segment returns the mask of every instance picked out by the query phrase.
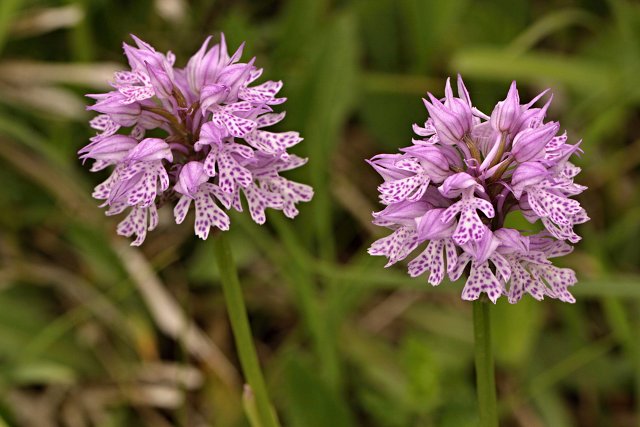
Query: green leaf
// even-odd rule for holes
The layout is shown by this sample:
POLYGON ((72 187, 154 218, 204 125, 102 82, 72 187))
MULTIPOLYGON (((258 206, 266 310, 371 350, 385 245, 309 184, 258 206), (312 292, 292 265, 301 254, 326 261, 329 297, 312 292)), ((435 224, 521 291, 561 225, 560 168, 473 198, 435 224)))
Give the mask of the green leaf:
POLYGON ((599 93, 605 93, 615 86, 617 70, 612 66, 582 58, 562 56, 558 54, 535 52, 519 55, 515 55, 509 51, 493 48, 470 48, 459 51, 452 59, 450 68, 461 73, 467 77, 473 77, 501 81, 517 80, 521 82, 537 83, 556 82, 581 91, 587 92, 595 90, 599 93))
POLYGON ((415 408, 418 413, 427 414, 432 411, 442 403, 442 388, 443 384, 441 382, 442 370, 426 336, 414 334, 410 334, 403 341, 400 349, 405 370, 408 374, 408 391, 410 398, 413 402, 415 408))
MULTIPOLYGON (((418 97, 394 93, 372 93, 368 91, 362 98, 360 109, 360 114, 364 122, 381 151, 393 151, 400 145, 405 145, 402 141, 410 141, 413 136, 412 123, 422 124, 425 120, 425 115, 422 103, 418 97)), ((426 86, 421 94, 426 94, 426 86)), ((370 77, 365 82, 371 83, 370 77)))
POLYGON ((355 425, 351 418, 345 401, 337 398, 338 394, 333 394, 330 387, 319 377, 317 371, 313 365, 301 357, 301 354, 290 354, 285 367, 284 376, 287 404, 284 409, 288 420, 287 425, 294 427, 324 427, 328 426, 337 427, 350 427, 355 425))
POLYGON ((399 2, 403 13, 403 25, 408 33, 407 43, 411 48, 408 54, 415 71, 424 71, 445 55, 442 54, 454 47, 460 34, 461 16, 467 9, 468 0, 431 1, 413 0, 404 0, 399 2))
POLYGON ((296 113, 295 105, 290 109, 292 122, 302 121, 302 136, 306 139, 300 148, 310 159, 306 172, 310 174, 310 183, 314 188, 315 196, 310 204, 313 208, 314 229, 322 258, 332 259, 336 251, 333 236, 333 208, 330 198, 329 188, 332 154, 339 140, 339 136, 354 104, 357 86, 357 71, 358 47, 356 35, 355 19, 352 13, 347 10, 334 18, 318 35, 317 43, 311 51, 311 58, 303 91, 298 94, 298 102, 304 102, 303 109, 296 113))
POLYGON ((514 54, 523 53, 532 48, 536 44, 544 38, 557 31, 562 30, 570 26, 577 25, 586 26, 592 29, 596 23, 596 17, 592 14, 580 9, 564 9, 551 12, 542 17, 524 31, 509 44, 508 50, 514 54))
POLYGON ((533 349, 543 324, 543 306, 533 298, 525 297, 516 304, 510 304, 503 298, 491 309, 493 342, 494 341, 494 352, 497 361, 519 368, 526 366, 533 353, 533 349))
POLYGON ((15 15, 19 8, 21 7, 23 0, 3 0, 0 3, 0 54, 3 49, 15 15))
POLYGON ((360 0, 356 2, 364 54, 371 60, 373 68, 377 70, 389 71, 395 69, 399 65, 402 41, 402 26, 396 0, 360 0))
POLYGON ((62 384, 70 384, 75 382, 76 376, 73 366, 65 366, 58 363, 40 361, 21 364, 17 365, 10 374, 10 378, 13 383, 18 386, 23 386, 45 384, 55 383, 62 384))

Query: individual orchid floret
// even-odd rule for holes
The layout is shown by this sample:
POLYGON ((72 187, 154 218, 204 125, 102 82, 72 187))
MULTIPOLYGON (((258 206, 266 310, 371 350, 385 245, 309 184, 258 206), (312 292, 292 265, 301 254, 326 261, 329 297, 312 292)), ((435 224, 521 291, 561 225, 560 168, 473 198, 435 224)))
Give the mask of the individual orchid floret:
POLYGON ((467 121, 459 119, 453 110, 448 108, 436 98, 429 94, 430 101, 424 100, 426 106, 433 121, 433 125, 440 142, 445 144, 454 145, 458 144, 469 130, 469 126, 465 126, 467 121))
POLYGON ((439 285, 445 276, 445 272, 451 273, 457 263, 457 253, 455 245, 451 237, 455 229, 454 224, 447 224, 442 217, 446 209, 433 208, 427 211, 422 217, 416 218, 418 239, 421 242, 429 240, 429 243, 424 251, 408 264, 408 271, 410 276, 415 277, 422 275, 426 270, 430 271, 428 282, 435 286, 439 285), (445 268, 445 254, 446 256, 446 271, 445 268))
POLYGON ((513 81, 505 100, 498 102, 490 117, 490 123, 492 128, 497 132, 506 133, 512 132, 517 124, 522 112, 520 104, 519 94, 516 87, 516 82, 513 81))
POLYGON ((404 179, 395 181, 391 181, 381 185, 379 189, 383 198, 383 202, 391 203, 407 199, 414 200, 421 198, 426 190, 431 179, 425 167, 416 158, 406 157, 394 163, 396 168, 412 173, 413 175, 404 179))
POLYGON ((128 98, 120 92, 116 91, 105 94, 88 94, 87 96, 98 101, 92 106, 87 107, 88 110, 92 110, 107 116, 114 123, 119 126, 128 127, 136 125, 142 112, 140 103, 128 103, 128 98))
POLYGON ((136 237, 132 244, 139 245, 144 241, 147 232, 158 226, 158 209, 160 205, 175 202, 174 215, 177 224, 184 221, 193 200, 195 208, 195 235, 206 240, 212 229, 229 230, 230 221, 226 211, 232 208, 241 211, 244 203, 248 205, 253 219, 261 224, 266 221, 266 208, 282 210, 287 217, 294 218, 298 213, 296 203, 310 201, 314 192, 309 186, 287 180, 279 174, 303 165, 306 161, 286 151, 302 140, 297 132, 272 132, 263 129, 283 121, 286 114, 273 112, 272 106, 284 103, 287 98, 277 97, 283 82, 268 81, 253 85, 263 72, 255 66, 255 58, 241 63, 243 45, 232 55, 228 54, 223 34, 220 43, 210 47, 210 36, 183 69, 175 66, 175 56, 170 52, 165 54, 157 51, 149 44, 132 35, 135 45, 123 45, 130 69, 116 72, 112 84, 114 90, 107 93, 87 95, 97 101, 87 109, 101 113, 89 123, 98 133, 91 138, 91 143, 79 151, 80 160, 94 159, 92 172, 113 166, 112 174, 94 190, 93 197, 104 201, 107 215, 117 215, 128 209, 130 213, 117 227, 118 234, 136 237), (154 138, 145 138, 146 133, 154 129, 154 138))
MULTIPOLYGON (((156 138, 146 138, 136 144, 123 157, 121 152, 113 153, 111 158, 103 158, 98 154, 92 158, 114 161, 117 165, 110 177, 94 189, 93 198, 105 200, 108 205, 124 202, 129 206, 149 207, 154 201, 158 193, 167 190, 169 186, 169 177, 163 165, 163 160, 172 161, 173 157, 169 146, 164 140, 156 138)), ((120 138, 115 136, 109 139, 102 140, 99 145, 103 145, 120 138)), ((89 156, 99 150, 95 149, 86 154, 89 156)))
POLYGON ((544 158, 545 149, 559 130, 559 124, 556 122, 549 122, 536 128, 532 128, 526 129, 518 133, 513 140, 512 145, 512 155, 517 162, 521 163, 544 158))
POLYGON ((238 62, 242 55, 244 43, 240 46, 234 54, 230 56, 228 55, 226 41, 223 33, 221 36, 220 43, 215 45, 210 50, 208 47, 212 37, 209 35, 197 53, 191 57, 187 64, 185 71, 187 75, 187 80, 191 93, 198 94, 207 86, 217 83, 218 78, 224 69, 238 62))
POLYGON ((450 224, 459 213, 460 217, 453 238, 458 245, 464 245, 468 240, 477 241, 482 239, 487 228, 476 211, 480 210, 487 218, 493 218, 495 214, 492 204, 486 200, 474 196, 475 191, 485 192, 483 188, 471 176, 464 172, 460 172, 449 177, 439 188, 440 192, 447 198, 454 198, 461 196, 460 200, 456 202, 446 209, 442 217, 442 221, 450 224))
POLYGON ((225 196, 218 186, 208 182, 209 178, 205 172, 202 163, 196 161, 192 161, 183 166, 180 173, 177 184, 174 188, 177 193, 182 194, 174 209, 175 222, 179 224, 183 222, 189 209, 192 200, 194 201, 196 214, 194 227, 196 235, 203 239, 207 238, 211 227, 215 227, 221 230, 229 230, 230 222, 228 215, 216 204, 215 200, 226 200, 225 196))
POLYGON ((84 161, 90 158, 99 161, 105 161, 114 164, 123 160, 133 148, 137 146, 138 142, 136 139, 125 135, 116 134, 116 135, 103 136, 102 138, 96 140, 79 151, 80 158, 84 161))
POLYGON ((369 255, 380 255, 384 256, 389 260, 385 267, 388 267, 407 257, 419 244, 417 233, 414 226, 401 226, 388 236, 377 240, 372 244, 368 250, 369 255))
POLYGON ((520 181, 514 192, 521 194, 520 201, 521 208, 526 212, 525 217, 533 222, 536 218, 540 219, 547 230, 559 240, 568 240, 572 243, 577 243, 581 238, 573 230, 573 225, 584 223, 589 219, 585 211, 577 200, 569 198, 569 194, 564 194, 562 190, 568 186, 563 182, 556 184, 553 178, 547 177, 538 181, 531 179, 531 183, 526 185, 520 181))
POLYGON ((581 170, 569 161, 572 155, 580 152, 580 142, 569 144, 566 132, 559 135, 560 123, 545 119, 552 97, 541 107, 534 106, 548 91, 543 92, 526 104, 521 103, 515 81, 511 85, 505 99, 497 103, 490 117, 473 108, 468 91, 459 76, 457 98, 447 80, 444 99, 439 99, 430 94, 425 102, 429 115, 422 126, 414 125, 414 131, 420 137, 412 140, 412 145, 400 149, 398 154, 378 154, 368 161, 384 180, 378 187, 380 201, 386 206, 383 210, 375 213, 373 223, 392 230, 391 234, 374 242, 369 249, 369 254, 387 257, 389 266, 408 258, 408 272, 413 278, 429 272, 428 283, 438 286, 446 276, 453 281, 468 274, 461 299, 475 300, 483 294, 494 303, 503 295, 513 304, 527 294, 538 300, 548 297, 567 302, 576 301, 567 288, 576 284, 576 275, 572 270, 555 266, 550 259, 568 254, 580 239, 573 227, 589 220, 586 211, 574 197, 587 189, 573 181, 581 170), (536 234, 504 227, 507 215, 518 210, 530 223, 541 222, 546 231, 536 234), (412 259, 412 253, 419 248, 421 252, 412 259))
POLYGON ((511 275, 511 270, 507 261, 496 250, 500 244, 499 240, 495 237, 491 231, 487 230, 483 235, 482 239, 465 245, 463 253, 459 256, 457 264, 450 274, 451 280, 456 280, 461 277, 464 270, 469 262, 471 263, 470 272, 462 292, 461 296, 463 300, 475 300, 479 298, 480 294, 485 293, 491 301, 495 303, 499 297, 506 294, 506 284, 509 280, 511 275), (493 264, 494 270, 490 269, 493 264))
POLYGON ((526 162, 519 165, 513 171, 511 179, 511 190, 516 199, 520 199, 525 189, 537 184, 544 180, 548 175, 549 173, 544 165, 539 162, 526 162))
POLYGON ((305 164, 307 160, 294 155, 283 158, 269 155, 258 154, 256 162, 251 169, 256 182, 242 189, 248 202, 252 217, 257 223, 265 223, 264 209, 269 207, 282 210, 285 216, 292 218, 298 215, 297 203, 308 202, 313 198, 313 188, 307 185, 289 180, 279 175, 279 173, 299 167, 305 164))
POLYGON ((447 80, 446 95, 444 103, 437 99, 430 93, 428 93, 429 101, 423 100, 426 107, 433 121, 433 126, 441 143, 451 145, 457 145, 470 130, 473 122, 471 107, 467 100, 453 97, 449 79, 447 80))
POLYGON ((540 234, 529 236, 522 236, 517 230, 509 229, 501 229, 495 233, 501 242, 499 251, 509 263, 512 274, 511 285, 508 294, 509 302, 514 303, 520 300, 525 293, 540 301, 546 296, 559 299, 566 302, 575 302, 575 298, 570 293, 567 288, 574 285, 577 281, 574 273, 571 269, 554 267, 548 258, 565 255, 571 252, 572 247, 561 241, 550 239, 548 235, 540 234))

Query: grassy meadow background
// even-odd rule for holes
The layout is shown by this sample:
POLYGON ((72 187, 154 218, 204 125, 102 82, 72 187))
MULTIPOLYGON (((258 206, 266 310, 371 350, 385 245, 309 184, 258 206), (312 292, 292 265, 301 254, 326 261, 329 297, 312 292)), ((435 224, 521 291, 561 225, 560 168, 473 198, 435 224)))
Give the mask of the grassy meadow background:
POLYGON ((181 67, 207 36, 224 30, 231 50, 246 40, 245 60, 254 55, 269 79, 284 80, 287 116, 280 129, 300 131, 305 140, 292 151, 310 158, 308 165, 288 175, 314 186, 316 195, 293 222, 273 212, 266 226, 257 226, 245 215, 234 215, 230 232, 260 356, 283 424, 293 427, 464 427, 476 424, 470 304, 460 301, 461 282, 431 288, 425 277, 409 279, 402 265, 383 270, 384 260, 367 256, 366 247, 386 232, 370 225, 370 212, 377 209, 376 186, 380 181, 363 159, 410 144, 413 122, 423 123, 427 114, 420 98, 430 91, 442 96, 446 76, 463 75, 477 107, 488 113, 516 78, 524 100, 549 87, 555 94, 549 116, 567 129, 571 142, 583 138, 580 182, 591 188, 579 198, 593 220, 577 228, 584 240, 561 263, 578 271, 575 306, 548 299, 541 304, 528 297, 513 307, 503 300, 492 310, 502 426, 551 427, 640 426, 640 2, 619 0, 479 1, 364 0, 214 1, 196 0, 0 0, 0 426, 50 427, 119 426, 249 426, 244 415, 242 383, 210 243, 195 238, 190 221, 176 227, 169 208, 161 210, 161 224, 139 249, 114 233, 118 218, 106 218, 89 193, 106 175, 89 173, 74 154, 91 136, 83 93, 105 91, 112 72, 124 66, 121 43, 134 33, 162 51, 173 50, 181 67))

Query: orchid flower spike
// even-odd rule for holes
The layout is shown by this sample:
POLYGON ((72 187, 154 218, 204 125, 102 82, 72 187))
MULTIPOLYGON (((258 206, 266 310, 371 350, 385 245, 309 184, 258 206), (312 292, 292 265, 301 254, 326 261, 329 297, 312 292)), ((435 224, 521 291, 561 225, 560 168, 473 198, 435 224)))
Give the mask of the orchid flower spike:
POLYGON ((278 80, 253 85, 263 72, 254 65, 254 59, 240 63, 243 46, 230 56, 223 34, 219 43, 209 48, 210 36, 183 69, 175 66, 175 56, 170 52, 165 54, 157 51, 149 44, 134 36, 135 47, 124 43, 124 52, 131 69, 115 73, 110 93, 87 95, 97 101, 87 109, 100 113, 89 122, 97 132, 79 152, 80 160, 94 160, 91 170, 95 172, 112 166, 111 175, 94 189, 93 197, 103 201, 107 216, 129 211, 117 228, 118 235, 135 236, 132 245, 141 245, 148 232, 158 225, 158 206, 175 202, 174 215, 176 223, 183 223, 193 202, 195 213, 194 231, 199 238, 206 239, 212 229, 229 230, 230 224, 228 209, 242 211, 246 205, 253 220, 261 225, 266 221, 266 208, 281 210, 290 219, 298 214, 297 203, 310 201, 314 191, 310 186, 285 179, 280 173, 304 165, 307 161, 286 151, 303 140, 297 132, 272 132, 264 129, 283 120, 285 112, 274 113, 272 108, 285 102, 286 98, 276 96, 284 84, 278 80), (145 138, 150 130, 157 137, 145 138))
POLYGON ((379 154, 368 161, 385 181, 378 188, 383 210, 374 214, 374 224, 393 230, 391 234, 374 242, 369 249, 369 254, 387 257, 389 266, 408 257, 420 247, 425 248, 408 263, 408 273, 413 277, 429 272, 428 282, 437 287, 445 277, 455 281, 466 272, 468 277, 462 292, 462 299, 474 300, 485 294, 494 304, 501 295, 514 304, 526 293, 538 300, 548 297, 571 303, 575 301, 568 289, 576 283, 576 275, 571 269, 555 267, 550 259, 569 253, 580 239, 573 227, 590 220, 583 207, 573 197, 587 188, 573 182, 580 169, 568 161, 571 155, 579 150, 579 142, 569 145, 566 133, 559 135, 560 123, 544 121, 551 98, 540 109, 533 106, 547 91, 523 105, 514 81, 503 101, 498 102, 489 117, 474 108, 462 79, 458 76, 458 97, 454 96, 448 79, 443 100, 430 94, 424 102, 429 114, 424 126, 414 125, 414 131, 422 138, 414 139, 412 146, 401 148, 399 154, 379 154), (534 234, 505 227, 506 215, 519 210, 530 223, 540 221, 546 230, 534 234))

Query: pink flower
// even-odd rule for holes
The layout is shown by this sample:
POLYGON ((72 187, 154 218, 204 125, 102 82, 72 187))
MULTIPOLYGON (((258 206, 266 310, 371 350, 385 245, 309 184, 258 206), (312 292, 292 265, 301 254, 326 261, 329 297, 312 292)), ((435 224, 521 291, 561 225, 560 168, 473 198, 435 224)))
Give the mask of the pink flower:
POLYGON ((455 281, 468 269, 469 274, 462 292, 462 299, 475 300, 484 292, 492 302, 505 295, 512 304, 519 301, 525 293, 539 300, 546 296, 568 302, 576 301, 567 289, 576 283, 575 273, 571 269, 555 267, 549 259, 569 253, 572 247, 564 241, 575 243, 580 239, 573 228, 589 219, 579 202, 571 198, 587 188, 573 182, 580 169, 569 163, 570 156, 579 150, 579 144, 568 144, 566 134, 556 136, 560 127, 557 122, 543 123, 551 99, 541 108, 532 107, 546 91, 523 106, 514 81, 506 98, 498 103, 489 117, 474 108, 460 76, 458 82, 458 97, 454 97, 448 80, 443 101, 430 94, 425 104, 430 116, 423 127, 414 125, 415 132, 425 139, 414 139, 412 145, 400 149, 401 154, 379 154, 368 161, 385 181, 378 188, 381 202, 387 206, 382 211, 374 213, 374 224, 392 229, 392 234, 374 242, 369 249, 370 254, 388 257, 387 267, 408 257, 424 243, 425 249, 408 263, 408 272, 413 278, 430 271, 428 280, 433 286, 440 284, 446 275, 455 281), (503 226, 506 215, 519 209, 530 222, 541 221, 546 230, 543 234, 532 235, 503 226))
POLYGON ((281 121, 285 113, 274 113, 271 106, 282 104, 287 99, 276 97, 283 83, 270 81, 252 86, 263 71, 255 67, 253 59, 241 63, 242 46, 230 57, 223 34, 220 43, 209 48, 210 36, 183 69, 175 67, 175 57, 170 51, 166 54, 157 51, 150 45, 134 36, 135 46, 124 44, 124 51, 131 69, 115 73, 112 91, 104 94, 88 95, 98 101, 88 109, 102 113, 89 122, 98 132, 79 153, 81 160, 95 159, 92 172, 115 166, 108 179, 96 187, 93 196, 104 201, 108 215, 117 215, 129 208, 129 214, 117 227, 118 234, 135 237, 134 246, 142 243, 148 231, 154 229, 158 223, 157 208, 160 202, 175 202, 174 215, 177 224, 184 221, 192 202, 195 207, 195 234, 205 240, 213 228, 228 230, 231 222, 225 211, 232 208, 241 211, 244 198, 255 221, 261 224, 266 221, 265 208, 281 210, 290 218, 299 214, 295 204, 311 200, 314 191, 308 185, 296 183, 280 176, 280 172, 302 166, 306 160, 288 154, 286 150, 303 140, 297 132, 271 132, 263 129, 281 121), (163 138, 144 138, 146 130, 158 129, 163 138))

